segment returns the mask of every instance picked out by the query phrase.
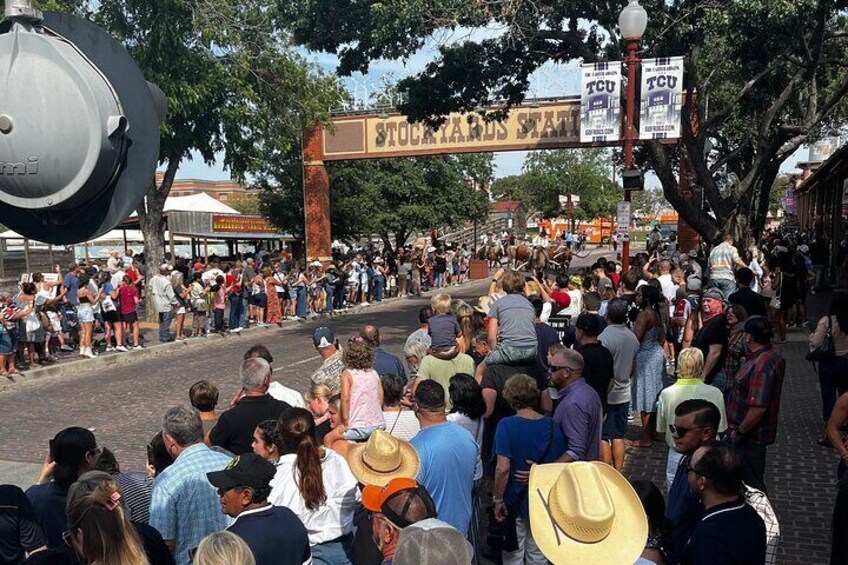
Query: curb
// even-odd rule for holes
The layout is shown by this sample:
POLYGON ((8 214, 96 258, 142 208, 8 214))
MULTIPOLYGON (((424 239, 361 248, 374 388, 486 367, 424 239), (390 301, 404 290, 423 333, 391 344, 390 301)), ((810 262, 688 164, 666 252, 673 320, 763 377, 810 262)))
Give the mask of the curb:
MULTIPOLYGON (((335 312, 331 315, 323 313, 315 317, 295 321, 291 320, 284 321, 281 326, 273 325, 261 327, 253 326, 243 329, 240 333, 210 334, 205 338, 192 338, 185 341, 176 341, 151 345, 141 350, 130 350, 126 352, 110 354, 102 354, 93 359, 81 359, 59 363, 44 367, 28 370, 23 378, 18 377, 15 381, 7 381, 0 383, 0 394, 17 389, 22 385, 41 378, 71 375, 78 372, 132 364, 142 360, 168 354, 183 347, 187 350, 199 349, 202 345, 219 340, 225 340, 242 336, 296 327, 302 324, 322 320, 330 320, 371 311, 384 305, 406 300, 409 298, 391 297, 377 303, 372 303, 368 306, 356 306, 341 312, 335 312)), ((488 279, 475 280, 451 288, 461 289, 488 279)), ((421 293, 422 297, 429 296, 436 290, 432 289, 421 293)))

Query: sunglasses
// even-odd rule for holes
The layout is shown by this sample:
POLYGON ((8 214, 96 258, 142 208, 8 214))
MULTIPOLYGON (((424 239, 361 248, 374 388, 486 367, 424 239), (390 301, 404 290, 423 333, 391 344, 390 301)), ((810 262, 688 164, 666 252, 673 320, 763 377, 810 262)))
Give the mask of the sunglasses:
POLYGON ((691 472, 708 479, 713 479, 711 476, 698 471, 698 470, 694 468, 690 462, 687 466, 687 472, 691 472))
POLYGON ((702 429, 706 426, 695 426, 688 428, 680 426, 676 426, 671 423, 668 427, 670 432, 673 436, 682 437, 686 435, 690 431, 698 429, 702 429))
POLYGON ((569 366, 562 366, 554 365, 550 364, 549 367, 548 371, 549 373, 553 373, 557 371, 562 370, 574 371, 574 368, 573 368, 569 366))

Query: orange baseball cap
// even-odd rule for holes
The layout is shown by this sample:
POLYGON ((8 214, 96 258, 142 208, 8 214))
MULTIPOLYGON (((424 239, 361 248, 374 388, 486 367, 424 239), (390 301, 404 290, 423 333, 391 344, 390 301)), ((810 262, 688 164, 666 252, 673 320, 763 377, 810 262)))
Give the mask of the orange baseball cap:
POLYGON ((394 478, 382 487, 373 485, 366 485, 362 491, 362 502, 366 510, 373 512, 380 512, 384 503, 394 495, 406 490, 413 490, 418 488, 419 484, 416 480, 409 478, 394 478))

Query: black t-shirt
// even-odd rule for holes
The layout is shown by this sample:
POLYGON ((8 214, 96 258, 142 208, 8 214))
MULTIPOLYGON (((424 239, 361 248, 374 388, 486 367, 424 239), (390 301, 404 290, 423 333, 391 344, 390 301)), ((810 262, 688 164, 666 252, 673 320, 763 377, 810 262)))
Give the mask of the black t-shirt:
POLYGON ((749 288, 742 288, 728 296, 728 302, 732 304, 738 304, 745 308, 748 316, 766 316, 767 312, 767 298, 749 288))
POLYGON ((307 531, 300 519, 287 507, 270 505, 262 509, 248 511, 241 514, 227 530, 242 538, 251 549, 257 565, 301 565, 311 559, 311 551, 307 531))
POLYGON ((764 563, 766 555, 766 529, 764 523, 754 508, 740 500, 718 505, 706 511, 702 519, 695 529, 689 542, 682 551, 680 562, 685 565, 712 564, 745 564, 764 563))
POLYGON ((483 433, 483 440, 480 453, 485 461, 489 459, 493 445, 495 432, 500 419, 516 414, 503 397, 503 389, 506 382, 511 376, 518 374, 524 374, 534 378, 540 391, 548 387, 547 376, 542 374, 535 361, 531 364, 511 365, 494 364, 487 365, 482 378, 481 385, 482 389, 491 389, 497 391, 497 397, 492 415, 486 421, 483 433))
POLYGON ((67 528, 67 520, 65 512, 66 507, 67 491, 56 483, 52 481, 41 485, 35 485, 26 490, 26 495, 30 502, 35 513, 36 520, 46 536, 48 549, 63 546, 62 534, 67 528))
POLYGON ((711 370, 706 379, 706 384, 711 384, 713 379, 717 373, 723 369, 728 346, 729 332, 725 316, 721 315, 717 315, 704 323, 700 330, 696 333, 691 345, 701 350, 703 354, 705 363, 708 355, 709 351, 711 345, 722 345, 721 354, 718 361, 711 370))
POLYGON ((211 444, 225 449, 236 455, 252 452, 253 433, 257 425, 263 421, 271 419, 276 421, 281 413, 289 409, 290 405, 267 394, 260 397, 243 397, 235 407, 222 413, 209 435, 211 444))
POLYGON ((46 545, 47 541, 46 536, 38 524, 35 512, 28 498, 19 487, 11 485, 0 485, 0 565, 18 564, 23 558, 25 553, 46 545))
POLYGON ((445 258, 441 256, 437 256, 435 259, 434 271, 438 273, 445 273, 447 269, 447 264, 445 258))
POLYGON ((537 322, 535 326, 537 341, 537 351, 536 360, 538 369, 541 373, 546 374, 548 369, 547 358, 548 351, 551 345, 556 344, 560 344, 561 340, 558 332, 548 324, 537 322))
POLYGON ((583 377, 586 381, 598 394, 602 403, 603 412, 607 413, 607 398, 609 390, 609 385, 614 377, 615 368, 614 365, 614 359, 610 351, 600 343, 592 343, 584 344, 580 350, 584 360, 584 364, 583 377))
POLYGON ((354 522, 356 526, 353 548, 353 563, 360 565, 382 565, 384 561, 382 552, 373 539, 371 523, 370 513, 366 511, 362 511, 355 516, 354 522))

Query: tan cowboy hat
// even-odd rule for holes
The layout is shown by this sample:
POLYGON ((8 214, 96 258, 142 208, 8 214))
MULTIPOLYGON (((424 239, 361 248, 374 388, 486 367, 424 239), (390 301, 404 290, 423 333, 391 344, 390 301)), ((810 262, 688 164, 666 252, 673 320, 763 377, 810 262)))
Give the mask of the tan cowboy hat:
POLYGON ((479 297, 477 306, 472 307, 477 311, 485 316, 488 316, 491 300, 489 296, 485 295, 480 297, 479 297))
POLYGON ((649 533, 647 517, 638 496, 628 481, 611 466, 598 462, 574 462, 536 465, 531 468, 529 483, 529 505, 531 532, 541 552, 555 565, 579 563, 583 565, 635 563, 644 548, 649 533))
POLYGON ((366 443, 359 443, 350 446, 347 456, 347 461, 352 473, 359 482, 365 485, 385 486, 389 481, 395 478, 416 478, 420 469, 420 460, 417 452, 413 446, 407 442, 398 439, 383 430, 376 430, 371 435, 366 443))

